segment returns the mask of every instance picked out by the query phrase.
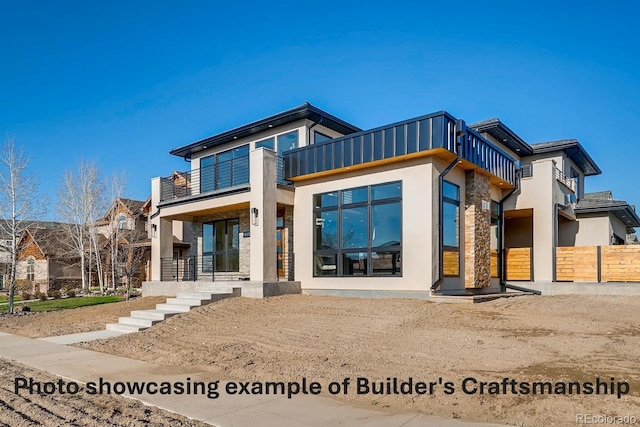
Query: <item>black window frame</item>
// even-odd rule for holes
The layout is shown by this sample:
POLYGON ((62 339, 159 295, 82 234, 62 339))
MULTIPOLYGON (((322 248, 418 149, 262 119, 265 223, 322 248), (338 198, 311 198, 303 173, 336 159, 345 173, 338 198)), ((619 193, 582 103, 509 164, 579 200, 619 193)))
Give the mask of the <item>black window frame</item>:
POLYGON ((203 223, 202 234, 203 241, 204 239, 204 224, 211 225, 213 230, 212 237, 212 250, 204 252, 204 240, 203 242, 202 263, 202 273, 223 272, 227 273, 232 272, 240 272, 240 249, 239 245, 240 227, 240 218, 227 218, 218 220, 210 221, 203 223), (225 235, 223 249, 221 250, 216 250, 216 223, 224 223, 225 235), (238 250, 229 249, 229 238, 233 239, 233 235, 230 238, 229 223, 234 222, 238 224, 238 232, 236 236, 238 243, 238 250), (229 270, 229 255, 237 255, 238 263, 238 270, 229 270), (225 265, 223 270, 216 270, 216 258, 219 256, 225 256, 225 265), (211 258, 211 266, 205 266, 204 260, 206 256, 211 258))
POLYGON ((250 164, 249 160, 250 144, 244 144, 200 158, 199 181, 199 187, 200 193, 205 193, 224 189, 249 183, 250 164), (221 181, 221 175, 230 180, 229 185, 220 185, 221 181), (220 157, 231 152, 231 159, 220 161, 220 157), (212 164, 202 167, 202 161, 212 159, 212 164), (228 178, 225 175, 223 170, 228 162, 229 165, 228 178), (246 154, 236 155, 236 151, 246 149, 246 154), (242 172, 246 167, 246 175, 242 172))
MULTIPOLYGON (((442 196, 443 204, 443 217, 441 226, 443 227, 443 239, 444 237, 444 219, 444 206, 447 204, 457 207, 456 227, 457 229, 457 246, 445 245, 443 240, 442 244, 443 252, 456 252, 458 259, 457 266, 458 270, 457 274, 444 274, 445 277, 461 277, 460 259, 461 231, 460 229, 461 225, 460 217, 461 219, 460 198, 460 186, 452 182, 443 179, 443 192, 442 196), (444 188, 447 184, 456 187, 457 199, 452 198, 445 196, 444 188)), ((444 259, 440 261, 444 263, 444 259)))
POLYGON ((401 264, 395 272, 396 262, 402 262, 403 206, 402 180, 397 180, 314 194, 313 199, 313 232, 312 269, 314 278, 339 277, 344 278, 367 277, 402 277, 404 272, 401 264), (373 246, 372 230, 373 220, 373 211, 375 206, 399 204, 399 244, 387 247, 393 249, 385 252, 392 253, 392 268, 390 273, 375 273, 373 254, 383 252, 384 246, 373 246), (367 239, 366 246, 352 247, 343 247, 343 210, 366 207, 367 217, 367 239), (317 249, 318 229, 318 221, 324 212, 336 212, 337 223, 336 228, 336 248, 328 249, 317 249), (365 263, 366 271, 362 274, 345 274, 345 260, 347 255, 361 253, 366 254, 365 263), (398 196, 383 198, 373 199, 373 192, 375 188, 396 183, 400 187, 398 196), (343 203, 345 193, 366 188, 367 200, 358 200, 352 203, 343 203), (329 264, 326 269, 322 266, 326 274, 318 274, 317 263, 321 257, 324 261, 331 260, 336 264, 329 264), (317 200, 330 195, 337 202, 328 206, 322 206, 317 200))

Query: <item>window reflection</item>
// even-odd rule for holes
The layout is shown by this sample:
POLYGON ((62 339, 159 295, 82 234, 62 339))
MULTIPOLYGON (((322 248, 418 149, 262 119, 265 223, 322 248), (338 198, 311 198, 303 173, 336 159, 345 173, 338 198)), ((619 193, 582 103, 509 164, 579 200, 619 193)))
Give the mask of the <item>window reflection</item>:
POLYGON ((402 269, 402 188, 401 181, 393 182, 324 193, 314 195, 314 276, 371 276, 375 275, 400 276, 402 269))

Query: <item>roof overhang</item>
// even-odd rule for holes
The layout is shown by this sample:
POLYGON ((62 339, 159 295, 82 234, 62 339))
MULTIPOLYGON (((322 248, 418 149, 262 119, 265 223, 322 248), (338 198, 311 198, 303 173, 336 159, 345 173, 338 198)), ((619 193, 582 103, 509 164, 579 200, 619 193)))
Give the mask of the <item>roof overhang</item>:
POLYGON ((618 201, 614 200, 610 201, 605 200, 593 203, 587 207, 580 207, 578 203, 575 208, 576 215, 586 214, 609 213, 615 215, 627 228, 627 232, 632 233, 635 227, 640 227, 640 218, 633 207, 624 201, 618 201))
POLYGON ((533 154, 540 154, 558 151, 562 151, 583 171, 586 176, 594 175, 598 175, 602 173, 601 169, 597 165, 582 146, 576 139, 567 139, 565 140, 553 141, 534 144, 530 145, 533 149, 533 154))
POLYGON ((533 152, 532 147, 528 144, 514 132, 497 118, 492 118, 476 123, 467 126, 481 133, 487 133, 518 155, 521 156, 531 155, 533 152))
POLYGON ((306 103, 297 107, 228 131, 207 138, 182 147, 176 148, 170 151, 170 154, 182 157, 189 160, 193 154, 202 150, 224 144, 242 138, 248 137, 268 130, 304 119, 309 119, 337 132, 344 135, 360 131, 361 129, 342 120, 308 103, 306 103))

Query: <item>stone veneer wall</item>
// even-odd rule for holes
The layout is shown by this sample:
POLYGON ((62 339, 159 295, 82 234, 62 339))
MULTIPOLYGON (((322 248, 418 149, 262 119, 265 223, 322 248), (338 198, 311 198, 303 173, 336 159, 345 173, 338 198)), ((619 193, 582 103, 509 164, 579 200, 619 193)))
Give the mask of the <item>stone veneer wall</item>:
POLYGON ((465 173, 465 218, 464 247, 465 267, 464 278, 465 288, 483 288, 491 286, 491 214, 490 207, 491 199, 489 177, 472 170, 465 173), (483 200, 486 204, 483 209, 483 200))
POLYGON ((248 278, 250 274, 250 237, 243 237, 243 233, 250 231, 250 213, 249 209, 238 209, 240 210, 227 211, 210 215, 194 217, 192 224, 191 256, 202 257, 202 224, 205 223, 219 220, 239 218, 239 272, 214 272, 214 281, 223 280, 235 280, 248 278))
MULTIPOLYGON (((35 260, 34 269, 34 278, 32 290, 31 292, 41 292, 45 293, 48 291, 49 279, 49 262, 46 260, 35 260)), ((27 260, 19 260, 16 264, 16 280, 27 281, 28 264, 27 260)))
MULTIPOLYGON (((288 231, 288 245, 286 257, 286 268, 289 275, 289 280, 294 280, 295 273, 294 270, 294 263, 295 265, 293 254, 294 243, 293 230, 293 213, 294 207, 284 205, 285 209, 284 224, 288 231)), ((279 279, 283 280, 284 278, 279 279)))

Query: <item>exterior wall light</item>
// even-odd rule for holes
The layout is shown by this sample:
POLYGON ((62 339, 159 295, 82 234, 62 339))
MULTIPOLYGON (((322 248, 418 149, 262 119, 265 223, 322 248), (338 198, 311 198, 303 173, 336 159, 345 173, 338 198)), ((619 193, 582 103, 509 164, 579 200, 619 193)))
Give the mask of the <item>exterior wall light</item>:
POLYGON ((252 208, 251 209, 252 219, 252 223, 254 226, 258 226, 258 215, 259 211, 258 208, 254 207, 252 208))

